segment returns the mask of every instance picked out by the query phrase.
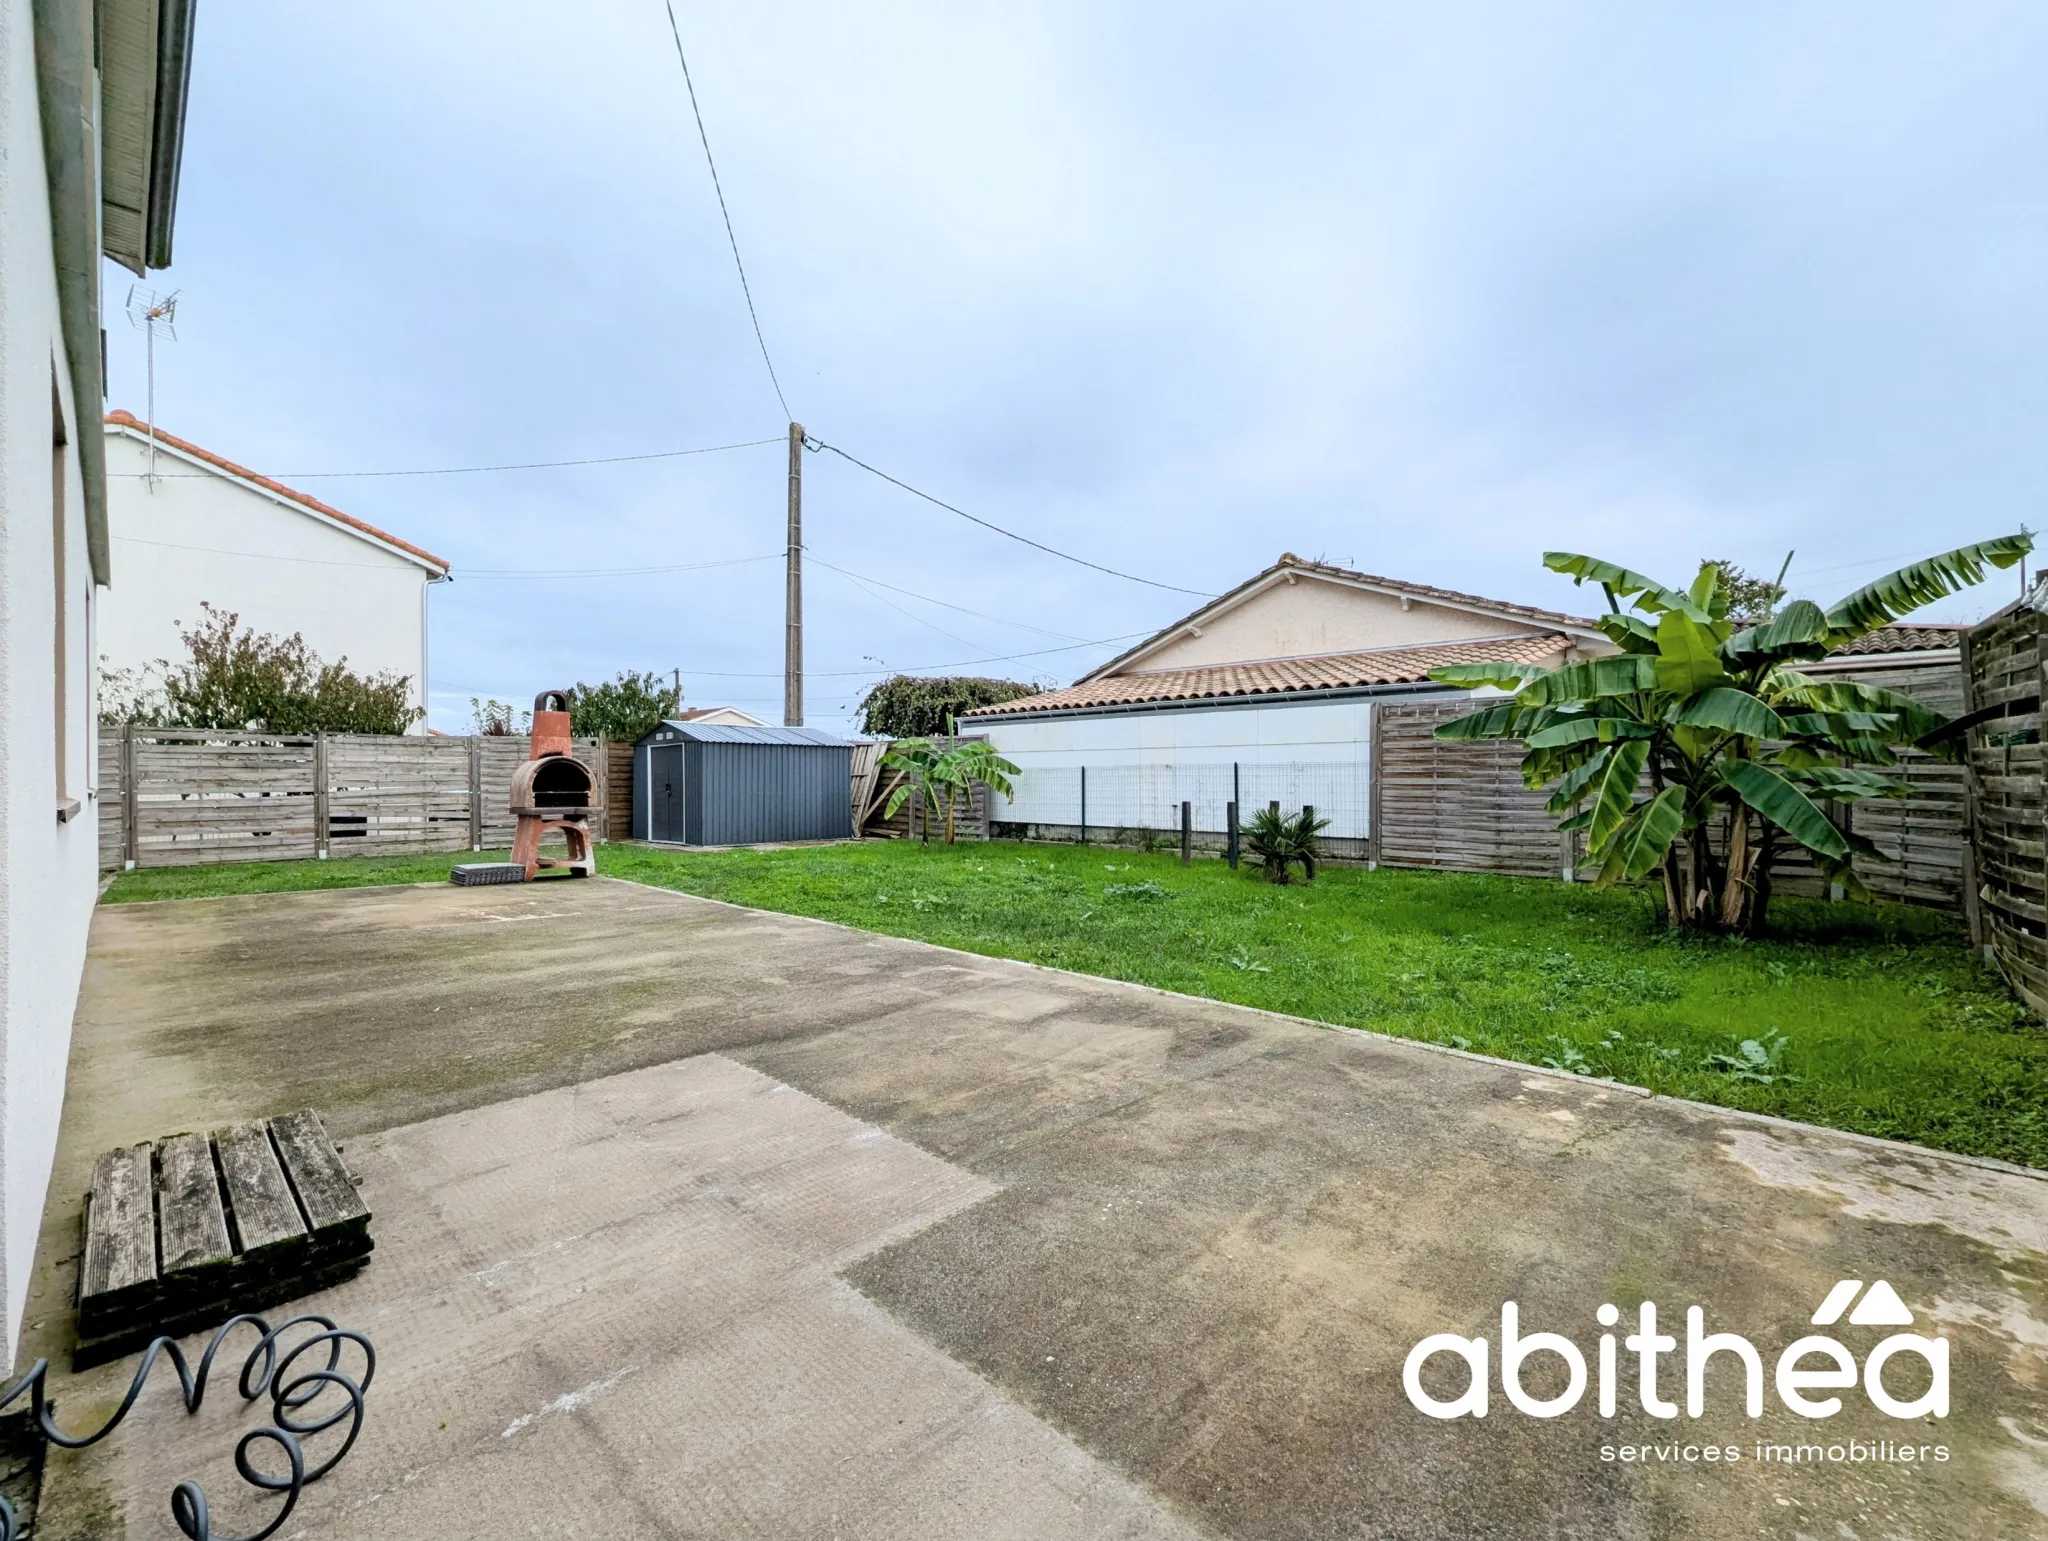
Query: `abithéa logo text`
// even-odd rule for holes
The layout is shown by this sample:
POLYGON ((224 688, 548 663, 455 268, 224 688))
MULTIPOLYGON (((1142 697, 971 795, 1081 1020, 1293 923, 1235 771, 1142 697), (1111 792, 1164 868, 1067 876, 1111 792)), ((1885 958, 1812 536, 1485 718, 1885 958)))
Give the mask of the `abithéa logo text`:
MULTIPOLYGON (((1771 1381, 1781 1403, 1800 1417, 1825 1420, 1842 1410, 1842 1397, 1812 1393, 1847 1391, 1859 1385, 1873 1408, 1900 1420, 1947 1416, 1949 1408, 1948 1339, 1898 1331, 1876 1343, 1859 1367, 1852 1349, 1831 1335, 1800 1336, 1777 1355, 1771 1381), (1923 1361, 1928 1385, 1917 1395, 1901 1398, 1886 1388, 1885 1368, 1902 1355, 1923 1361)), ((1500 1309, 1499 1387, 1514 1410, 1534 1418, 1558 1418, 1578 1407, 1588 1387, 1587 1359, 1573 1339, 1549 1330, 1523 1334, 1518 1303, 1506 1300, 1500 1309), (1554 1395, 1539 1398, 1523 1388, 1524 1367, 1533 1356, 1548 1354, 1563 1362, 1566 1386, 1554 1395)), ((1483 1418, 1489 1413, 1489 1344, 1487 1338, 1438 1333, 1416 1343, 1405 1360, 1402 1385, 1411 1404, 1432 1419, 1483 1418), (1437 1355, 1456 1356, 1467 1365, 1465 1388, 1452 1398, 1434 1396, 1422 1386, 1423 1367, 1437 1355)), ((1732 1332, 1706 1333, 1703 1309, 1695 1304, 1685 1311, 1684 1413, 1695 1420, 1706 1412, 1705 1372, 1715 1355, 1727 1355, 1744 1370, 1744 1412, 1753 1420, 1764 1414, 1766 1374, 1762 1354, 1748 1338, 1732 1332)), ((1618 1345, 1634 1356, 1634 1392, 1644 1411, 1660 1419, 1678 1418, 1681 1407, 1661 1394, 1660 1361, 1680 1348, 1676 1337, 1660 1332, 1657 1304, 1645 1300, 1639 1307, 1636 1329, 1618 1345)), ((1810 1319, 1816 1327, 1833 1327, 1847 1310, 1849 1326, 1910 1327, 1915 1320, 1890 1283, 1841 1280, 1810 1319)), ((1616 1336, 1606 1331, 1598 1336, 1596 1404, 1600 1417, 1616 1416, 1621 1378, 1616 1336)), ((1594 1315, 1601 1327, 1617 1327, 1621 1311, 1613 1304, 1601 1304, 1594 1315)))

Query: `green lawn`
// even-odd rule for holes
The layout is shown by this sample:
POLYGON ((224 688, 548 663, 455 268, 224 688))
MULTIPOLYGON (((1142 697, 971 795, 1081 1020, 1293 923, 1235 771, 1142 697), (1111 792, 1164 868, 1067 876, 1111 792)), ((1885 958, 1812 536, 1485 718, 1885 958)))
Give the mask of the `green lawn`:
MULTIPOLYGON (((998 956, 1016 958, 1617 1079, 1673 1094, 2048 1168, 2048 1032, 2030 1022, 1994 975, 1972 960, 1954 921, 1909 907, 1777 901, 1770 941, 1681 942, 1663 931, 1646 896, 1483 876, 1328 868, 1312 887, 1276 887, 1210 860, 1183 871, 1173 856, 997 843, 925 848, 903 841, 832 847, 704 853, 615 845, 599 849, 599 868, 609 875, 998 956), (1766 1064, 1743 1054, 1743 1039, 1771 1046, 1766 1064)), ((404 859, 256 864, 132 872, 114 883, 108 902, 437 879, 464 855, 404 859)))

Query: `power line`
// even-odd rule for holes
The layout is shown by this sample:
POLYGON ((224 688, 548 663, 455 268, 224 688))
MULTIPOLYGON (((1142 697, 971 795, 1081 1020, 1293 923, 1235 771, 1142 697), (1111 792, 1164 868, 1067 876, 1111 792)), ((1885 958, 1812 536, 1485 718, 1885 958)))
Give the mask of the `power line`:
POLYGON ((904 616, 965 647, 969 647, 986 654, 988 650, 969 640, 948 631, 929 620, 912 612, 871 588, 864 582, 844 570, 834 567, 830 569, 846 579, 865 594, 904 616))
POLYGON ((690 102, 712 179, 748 310, 764 362, 786 419, 793 420, 794 416, 785 398, 767 348, 736 239, 687 63, 672 0, 664 0, 666 10, 690 102))
POLYGON ((490 580, 633 577, 648 575, 687 572, 782 560, 785 553, 775 552, 753 557, 695 563, 598 569, 473 569, 461 571, 460 577, 473 580, 490 580))
POLYGON ((1066 633, 1061 633, 985 613, 902 588, 896 585, 839 567, 818 555, 813 547, 805 546, 805 553, 817 564, 855 581, 874 585, 922 602, 940 606, 969 616, 1064 641, 1080 642, 1085 640, 1066 633))
MULTIPOLYGON (((908 673, 968 667, 993 662, 1006 662, 1126 642, 1155 634, 1143 632, 1008 655, 921 665, 905 666, 891 672, 908 673)), ((679 673, 701 678, 776 679, 783 677, 780 671, 769 673, 750 671, 720 671, 681 669, 679 673)), ((866 677, 884 671, 868 668, 831 671, 810 671, 814 677, 866 677)))
POLYGON ((1029 538, 965 511, 899 479, 821 440, 811 439, 810 443, 820 450, 830 451, 871 474, 947 511, 1003 536, 1064 560, 1113 576, 1155 588, 1207 598, 1213 597, 1205 592, 1146 578, 1104 566, 1029 538))
MULTIPOLYGON (((326 479, 425 476, 435 476, 575 467, 668 459, 784 443, 784 438, 778 437, 713 446, 616 456, 540 462, 416 469, 259 473, 274 481, 302 481, 326 479)), ((224 474, 216 471, 192 471, 180 473, 158 473, 157 479, 200 478, 224 474)), ((148 473, 111 473, 140 478, 148 473)))

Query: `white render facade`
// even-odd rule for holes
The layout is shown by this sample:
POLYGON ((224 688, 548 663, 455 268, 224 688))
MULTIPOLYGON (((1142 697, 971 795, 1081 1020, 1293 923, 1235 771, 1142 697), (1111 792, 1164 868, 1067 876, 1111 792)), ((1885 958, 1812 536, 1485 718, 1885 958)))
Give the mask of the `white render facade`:
POLYGON ((239 615, 243 626, 278 636, 300 635, 325 663, 345 661, 358 674, 394 673, 411 679, 411 704, 422 711, 411 731, 424 732, 429 656, 430 585, 447 577, 446 563, 396 538, 168 435, 157 435, 153 480, 147 430, 122 412, 106 423, 109 529, 123 581, 105 596, 98 636, 100 666, 109 670, 145 670, 185 657, 181 632, 201 622, 201 603, 239 615))
POLYGON ((62 1111, 71 1028, 98 879, 94 648, 100 606, 114 578, 106 535, 99 299, 102 255, 141 273, 169 264, 191 38, 191 0, 0 0, 0 1328, 0 1363, 12 1366, 22 1324, 62 1111))
MULTIPOLYGON (((42 145, 29 0, 0 0, 0 237, 0 1287, 8 1362, 19 1332, 62 1105, 71 1023, 97 881, 91 648, 94 597, 78 446, 80 417, 63 336, 42 145)), ((88 400, 82 412, 88 431, 96 431, 99 403, 88 400)))
POLYGON ((169 264, 193 34, 191 0, 0 0, 0 1329, 0 1363, 14 1364, 49 1184, 98 871, 94 649, 100 602, 114 578, 106 535, 106 482, 100 437, 100 257, 113 258, 139 275, 169 264))

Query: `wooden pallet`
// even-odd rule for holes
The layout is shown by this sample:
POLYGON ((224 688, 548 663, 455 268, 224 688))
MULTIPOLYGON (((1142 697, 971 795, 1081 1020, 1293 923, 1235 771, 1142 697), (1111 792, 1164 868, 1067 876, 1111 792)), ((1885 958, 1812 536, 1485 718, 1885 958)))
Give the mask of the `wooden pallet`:
POLYGON ((97 1161, 86 1205, 78 1294, 78 1342, 72 1364, 77 1370, 132 1352, 159 1335, 179 1336, 210 1327, 229 1316, 289 1301, 350 1277, 365 1265, 374 1246, 368 1230, 371 1216, 317 1114, 306 1110, 264 1122, 237 1123, 205 1134, 187 1133, 104 1153, 97 1161))

